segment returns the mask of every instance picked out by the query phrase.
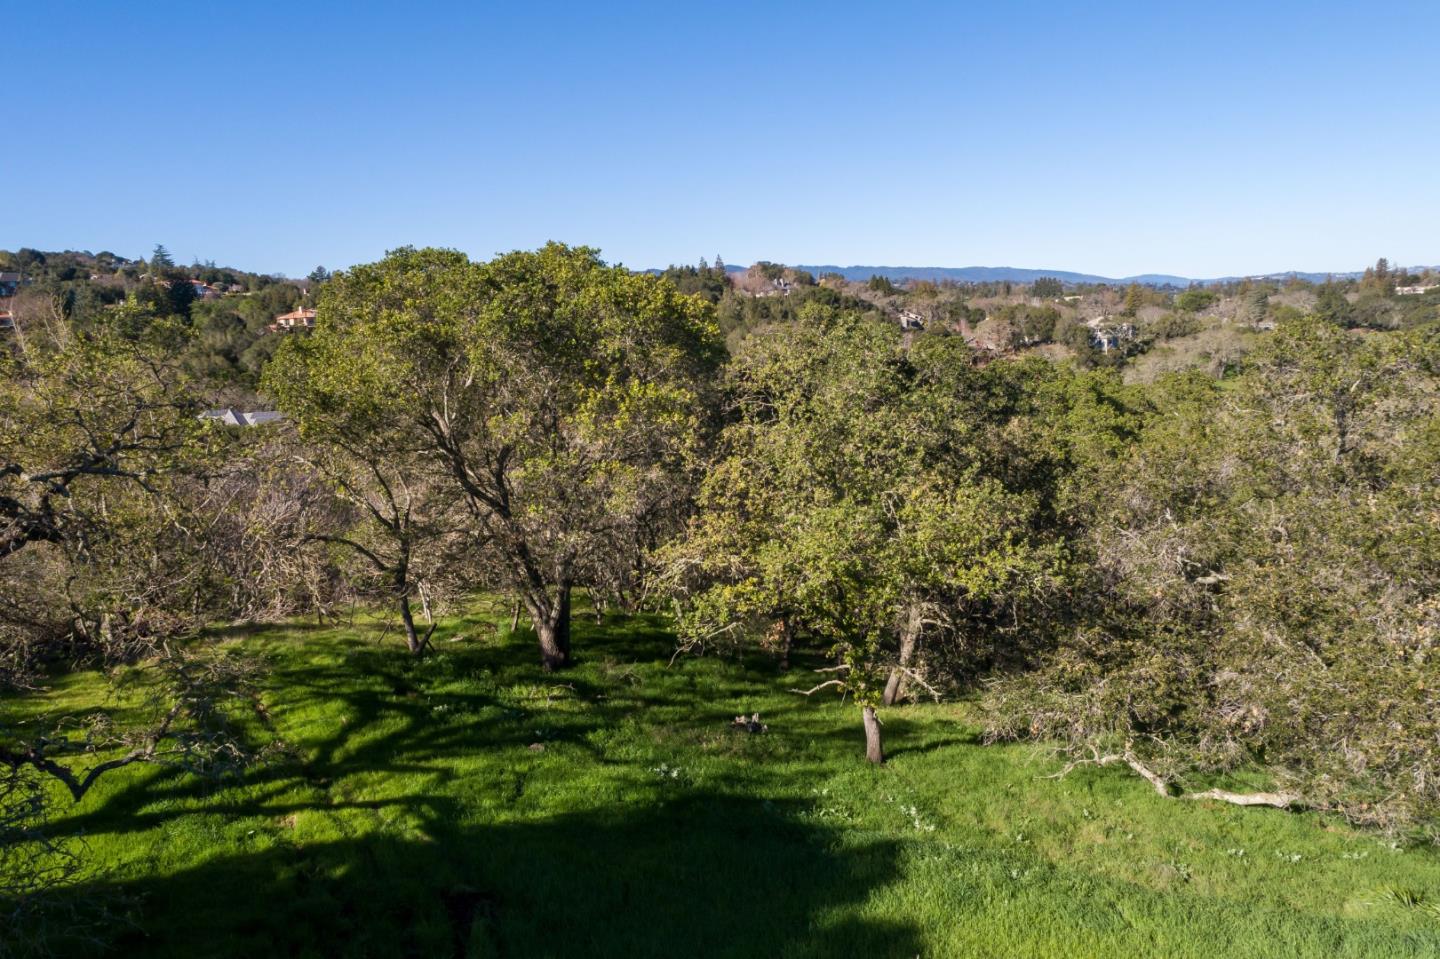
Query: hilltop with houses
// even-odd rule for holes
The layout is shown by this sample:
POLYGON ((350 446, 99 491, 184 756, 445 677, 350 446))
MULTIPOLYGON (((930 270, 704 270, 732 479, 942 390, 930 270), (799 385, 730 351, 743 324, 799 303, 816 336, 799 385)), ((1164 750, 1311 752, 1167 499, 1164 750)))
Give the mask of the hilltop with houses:
POLYGON ((180 266, 161 245, 147 257, 131 258, 108 251, 0 251, 0 334, 22 344, 27 330, 63 321, 82 328, 100 321, 108 314, 128 317, 130 322, 145 322, 147 317, 178 316, 193 329, 192 360, 195 370, 213 381, 230 384, 237 408, 257 408, 254 389, 260 368, 274 350, 278 334, 313 328, 315 315, 314 292, 329 274, 322 268, 299 279, 200 262, 180 266))
MULTIPOLYGON (((1253 339, 1286 315, 1315 312, 1346 326, 1363 329, 1402 329, 1440 316, 1440 272, 1433 268, 1391 268, 1384 258, 1366 270, 1316 281, 1303 273, 1179 285, 1164 282, 1093 282, 1079 273, 1035 276, 1022 283, 1006 278, 959 280, 925 272, 895 278, 900 267, 858 278, 852 269, 821 272, 767 261, 734 268, 719 258, 660 271, 682 290, 710 300, 732 347, 752 328, 793 319, 811 301, 886 318, 910 335, 958 335, 984 356, 1029 353, 1088 366, 1114 366, 1133 379, 1147 379, 1171 369, 1202 368, 1221 376, 1250 349, 1253 339)), ((84 326, 111 310, 182 317, 195 329, 194 365, 212 379, 233 384, 237 408, 257 408, 256 376, 282 335, 310 332, 318 321, 314 294, 331 274, 321 267, 299 280, 199 262, 179 267, 161 245, 147 258, 132 259, 109 252, 0 251, 0 333, 21 339, 29 326, 64 320, 84 326)))
POLYGON ((820 272, 763 261, 743 269, 723 266, 717 257, 716 265, 670 267, 665 273, 682 288, 715 302, 720 321, 733 343, 748 330, 795 317, 806 302, 814 300, 888 318, 912 336, 927 333, 961 336, 982 354, 996 356, 1029 353, 1086 365, 1122 368, 1127 378, 1144 380, 1174 369, 1201 368, 1222 376, 1250 349, 1257 335, 1271 329, 1285 316, 1315 312, 1349 328, 1381 330, 1407 328, 1440 318, 1440 272, 1433 268, 1392 268, 1384 258, 1366 270, 1316 279, 1301 273, 1177 285, 1167 282, 1093 282, 1076 274, 1036 276, 1025 282, 1002 278, 967 281, 876 273, 862 278, 849 271, 820 272))

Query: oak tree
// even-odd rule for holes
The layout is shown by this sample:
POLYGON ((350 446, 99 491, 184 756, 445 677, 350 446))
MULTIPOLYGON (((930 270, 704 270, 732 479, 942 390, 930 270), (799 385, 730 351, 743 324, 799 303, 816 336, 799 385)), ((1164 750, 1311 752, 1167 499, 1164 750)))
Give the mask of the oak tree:
POLYGON ((278 396, 311 435, 376 432, 393 437, 421 469, 452 484, 468 515, 471 554, 501 586, 517 594, 531 617, 546 670, 569 665, 572 590, 609 579, 619 567, 635 564, 657 516, 670 514, 688 498, 689 473, 703 438, 707 394, 721 355, 709 305, 656 278, 605 264, 594 250, 552 243, 537 251, 511 253, 478 265, 454 251, 401 249, 381 261, 336 274, 322 289, 315 335, 289 342, 277 360, 291 384, 269 378, 278 396))

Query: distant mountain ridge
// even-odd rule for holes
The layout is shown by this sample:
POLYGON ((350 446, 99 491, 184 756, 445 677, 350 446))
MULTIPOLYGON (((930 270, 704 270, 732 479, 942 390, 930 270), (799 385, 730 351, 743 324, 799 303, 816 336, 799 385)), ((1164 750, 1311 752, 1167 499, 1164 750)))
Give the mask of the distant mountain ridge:
MULTIPOLYGON (((1145 274, 1116 278, 1070 271, 1004 267, 942 267, 794 265, 794 269, 804 270, 816 276, 826 273, 837 273, 852 281, 864 281, 877 274, 893 281, 916 280, 970 282, 1002 282, 1031 283, 1040 278, 1051 277, 1069 284, 1125 284, 1134 283, 1153 286, 1187 287, 1194 283, 1212 284, 1243 280, 1245 276, 1210 278, 1193 278, 1164 274, 1145 274)), ((1264 274, 1253 274, 1248 278, 1285 279, 1294 277, 1311 282, 1323 282, 1328 278, 1344 279, 1362 277, 1363 271, 1340 273, 1286 271, 1264 274)), ((729 267, 733 270, 745 268, 729 267)))

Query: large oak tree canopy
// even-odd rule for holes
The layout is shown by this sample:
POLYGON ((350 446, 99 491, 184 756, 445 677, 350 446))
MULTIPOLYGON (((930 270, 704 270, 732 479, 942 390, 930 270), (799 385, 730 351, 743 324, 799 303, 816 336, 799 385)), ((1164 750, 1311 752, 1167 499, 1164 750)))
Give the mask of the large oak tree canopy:
POLYGON ((384 437, 398 455, 414 456, 422 468, 453 483, 471 517, 474 553, 489 563, 494 576, 521 598, 532 619, 547 669, 569 664, 569 595, 574 586, 613 581, 655 534, 654 524, 682 507, 704 424, 705 399, 722 355, 708 305, 655 278, 604 264, 594 250, 551 243, 536 252, 514 252, 477 265, 456 251, 401 249, 381 261, 339 274, 324 288, 315 335, 290 341, 267 370, 266 387, 297 420, 306 439, 323 441, 362 435, 384 437))
POLYGON ((988 633, 995 606, 1029 593, 1051 578, 1060 554, 1033 529, 1038 501, 1023 490, 1008 488, 987 402, 995 393, 959 337, 924 337, 907 347, 893 325, 822 309, 807 312, 792 326, 763 329, 744 343, 728 372, 737 415, 723 433, 720 458, 703 483, 698 517, 667 553, 670 585, 680 601, 680 632, 694 640, 778 625, 787 640, 797 627, 823 640, 840 661, 825 682, 853 695, 864 710, 868 757, 883 760, 874 707, 891 704, 908 676, 924 633, 958 635, 968 622, 983 621, 988 633))
POLYGON ((132 343, 104 329, 70 339, 61 349, 35 349, 0 358, 0 559, 18 552, 30 543, 81 542, 88 531, 102 524, 95 514, 104 507, 92 492, 102 486, 153 487, 195 452, 200 431, 194 398, 174 382, 175 373, 155 343, 132 343))

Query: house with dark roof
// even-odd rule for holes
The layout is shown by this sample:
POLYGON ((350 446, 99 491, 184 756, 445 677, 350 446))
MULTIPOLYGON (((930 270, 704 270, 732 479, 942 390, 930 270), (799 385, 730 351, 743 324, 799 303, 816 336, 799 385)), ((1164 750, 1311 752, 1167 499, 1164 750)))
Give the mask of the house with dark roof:
POLYGON ((199 419, 215 421, 228 426, 255 426, 285 419, 283 413, 276 411, 240 411, 233 408, 224 409, 208 410, 200 414, 199 419))
POLYGON ((924 328, 924 319, 919 313, 909 310, 902 310, 899 315, 899 322, 902 330, 920 330, 924 328))

